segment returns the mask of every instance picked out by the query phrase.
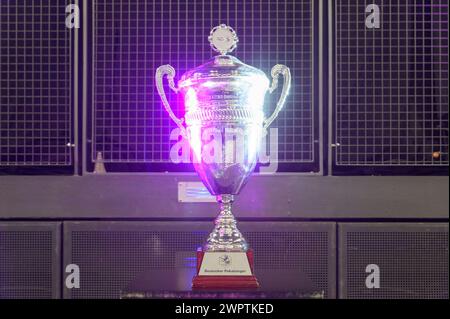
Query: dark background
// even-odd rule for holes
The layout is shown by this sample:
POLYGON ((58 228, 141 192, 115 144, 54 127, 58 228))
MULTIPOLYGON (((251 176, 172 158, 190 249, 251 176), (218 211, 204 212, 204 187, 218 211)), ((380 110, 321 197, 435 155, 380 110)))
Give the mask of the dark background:
MULTIPOLYGON (((190 165, 176 165, 168 162, 169 130, 174 127, 155 93, 154 70, 161 64, 171 63, 177 70, 177 79, 187 70, 206 61, 212 54, 207 39, 210 29, 221 22, 234 26, 241 40, 234 54, 241 60, 268 73, 277 62, 290 66, 293 76, 292 93, 274 126, 279 129, 279 172, 274 175, 254 174, 236 202, 235 213, 252 239, 250 245, 260 247, 260 264, 276 266, 290 255, 291 266, 304 268, 320 287, 327 290, 327 297, 448 297, 448 3, 444 1, 377 1, 381 9, 381 29, 364 28, 365 8, 369 1, 188 1, 78 1, 82 11, 82 28, 68 31, 64 24, 66 0, 18 1, 0 3, 0 261, 0 298, 21 297, 118 297, 120 289, 146 267, 176 267, 175 252, 182 249, 181 259, 190 257, 210 229, 218 208, 216 203, 179 203, 178 182, 199 181, 190 165), (380 263, 390 274, 382 291, 368 293, 360 283, 365 271, 359 268, 368 263, 380 263), (64 264, 79 262, 91 280, 75 293, 64 288, 64 264), (93 174, 98 151, 102 153, 107 175, 93 174)), ((182 111, 172 95, 171 102, 181 117, 182 111)), ((267 114, 273 109, 274 102, 267 99, 267 114)))

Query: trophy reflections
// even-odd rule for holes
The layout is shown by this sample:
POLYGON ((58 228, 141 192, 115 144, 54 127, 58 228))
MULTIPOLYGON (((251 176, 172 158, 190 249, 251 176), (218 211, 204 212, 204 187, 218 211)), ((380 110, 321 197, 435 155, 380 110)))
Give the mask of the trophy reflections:
POLYGON ((215 221, 215 227, 202 248, 197 253, 197 275, 193 278, 192 289, 234 289, 259 288, 259 283, 254 274, 253 253, 244 237, 238 229, 232 210, 234 196, 238 195, 255 168, 262 139, 271 124, 276 118, 283 107, 290 89, 291 77, 289 68, 279 64, 273 67, 271 73, 272 79, 271 83, 263 71, 245 64, 230 54, 237 46, 239 40, 235 31, 229 26, 222 24, 212 29, 208 39, 212 49, 219 54, 204 64, 185 73, 175 86, 175 69, 169 65, 160 66, 156 72, 156 85, 163 104, 169 115, 181 130, 181 134, 188 140, 193 154, 193 164, 197 173, 210 193, 215 196, 220 204, 220 212, 215 221), (163 86, 163 78, 166 77, 170 88, 176 93, 182 94, 184 102, 185 116, 182 120, 174 114, 166 97, 163 86), (280 97, 272 115, 266 117, 264 111, 264 103, 266 92, 272 93, 277 89, 280 74, 284 81, 280 97))

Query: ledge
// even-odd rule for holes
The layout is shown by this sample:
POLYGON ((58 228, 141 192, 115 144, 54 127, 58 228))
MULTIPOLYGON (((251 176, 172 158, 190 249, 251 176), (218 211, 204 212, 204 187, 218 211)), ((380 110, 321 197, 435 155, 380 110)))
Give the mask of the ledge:
MULTIPOLYGON (((405 219, 440 219, 449 217, 449 177, 368 177, 364 176, 350 177, 285 175, 260 176, 255 175, 236 199, 235 212, 238 218, 265 219, 372 219, 380 218, 405 219)), ((177 186, 179 181, 197 181, 195 174, 152 174, 144 175, 113 174, 101 176, 94 175, 78 176, 0 176, 0 219, 154 219, 213 218, 219 210, 216 203, 179 203, 177 197, 177 186)))

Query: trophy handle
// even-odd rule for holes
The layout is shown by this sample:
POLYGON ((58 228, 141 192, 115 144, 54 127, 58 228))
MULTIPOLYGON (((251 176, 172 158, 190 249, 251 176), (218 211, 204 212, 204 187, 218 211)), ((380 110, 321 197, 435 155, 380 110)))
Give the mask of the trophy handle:
POLYGON ((175 70, 172 66, 167 64, 168 65, 163 65, 158 68, 155 75, 156 83, 157 90, 161 98, 163 104, 170 117, 176 124, 181 130, 181 133, 183 137, 187 138, 187 132, 186 128, 182 125, 184 121, 183 117, 182 119, 178 118, 174 113, 168 101, 164 90, 163 83, 163 78, 166 74, 168 80, 169 86, 175 93, 178 93, 179 89, 175 87, 174 80, 175 74, 176 74, 175 70))
POLYGON ((285 103, 286 98, 289 92, 291 83, 291 78, 290 69, 284 65, 278 64, 272 68, 271 73, 273 79, 269 92, 272 93, 277 89, 278 85, 278 79, 280 74, 283 75, 284 81, 282 92, 280 97, 277 103, 277 105, 272 115, 264 121, 263 127, 265 132, 277 117, 279 113, 282 109, 285 103))

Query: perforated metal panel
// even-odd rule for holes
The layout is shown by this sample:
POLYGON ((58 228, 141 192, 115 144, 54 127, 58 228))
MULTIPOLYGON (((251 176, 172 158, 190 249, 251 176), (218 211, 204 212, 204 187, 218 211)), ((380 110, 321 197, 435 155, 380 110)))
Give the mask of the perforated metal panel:
POLYGON ((15 1, 17 0, 0 1, 0 60, 1 64, 0 83, 0 166, 66 166, 72 164, 71 148, 67 145, 72 142, 71 109, 72 62, 71 51, 72 46, 71 35, 72 31, 64 25, 66 0, 39 1, 33 0, 15 1))
POLYGON ((448 224, 377 224, 339 224, 340 260, 339 264, 340 274, 340 297, 356 299, 360 298, 365 299, 372 298, 376 299, 449 298, 448 285, 448 251, 449 247, 448 236, 448 224), (366 267, 372 264, 378 265, 380 276, 380 287, 369 289, 366 285, 366 279, 370 273, 366 273, 366 267))
POLYGON ((336 90, 334 116, 335 165, 340 166, 445 166, 449 163, 448 154, 448 1, 425 1, 421 0, 381 1, 353 0, 349 1, 335 1, 335 76, 336 90), (380 14, 379 28, 376 24, 378 9, 380 14))
POLYGON ((2 222, 0 225, 0 299, 43 299, 58 298, 60 295, 60 256, 59 245, 60 223, 38 223, 2 222))
MULTIPOLYGON (((178 267, 195 267, 195 250, 203 244, 213 225, 208 222, 86 222, 82 223, 65 223, 65 237, 64 262, 78 264, 82 272, 80 289, 65 290, 65 298, 119 298, 121 290, 134 279, 136 275, 149 268, 159 268, 168 269, 178 267)), ((310 223, 261 223, 243 222, 239 224, 255 253, 255 267, 273 268, 275 272, 286 267, 290 269, 300 269, 308 275, 319 288, 323 289, 328 297, 335 297, 335 271, 334 224, 310 223)))
POLYGON ((65 298, 119 298, 121 289, 129 283, 140 273, 149 268, 159 268, 168 269, 176 267, 195 267, 195 252, 204 240, 211 225, 207 223, 131 222, 86 222, 84 223, 66 223, 64 229, 64 258, 65 264, 77 264, 82 272, 80 279, 80 289, 65 289, 64 294, 65 298))
POLYGON ((277 270, 288 269, 299 269, 308 275, 318 289, 323 290, 326 298, 334 298, 336 295, 335 287, 336 283, 336 262, 335 227, 334 223, 321 223, 317 222, 313 223, 285 222, 259 223, 241 222, 239 226, 255 253, 255 267, 265 268, 277 270))
MULTIPOLYGON (((213 56, 207 38, 212 27, 224 23, 231 25, 238 33, 240 40, 238 48, 233 54, 246 63, 262 69, 270 76, 270 69, 277 63, 285 64, 291 68, 293 79, 293 86, 285 108, 274 126, 278 128, 279 143, 278 147, 279 153, 278 158, 281 163, 310 163, 314 161, 313 66, 313 6, 311 0, 281 1, 255 0, 242 2, 235 0, 151 1, 95 0, 93 10, 93 45, 94 49, 92 130, 93 136, 91 160, 95 161, 97 154, 102 152, 105 163, 170 163, 169 149, 176 142, 170 139, 170 133, 175 127, 164 110, 154 84, 154 72, 159 65, 170 63, 177 71, 177 79, 186 71, 203 63, 213 56)), ((175 94, 169 94, 169 101, 179 116, 183 117, 183 109, 175 94)), ((267 115, 271 114, 279 94, 274 94, 267 102, 267 115)))

